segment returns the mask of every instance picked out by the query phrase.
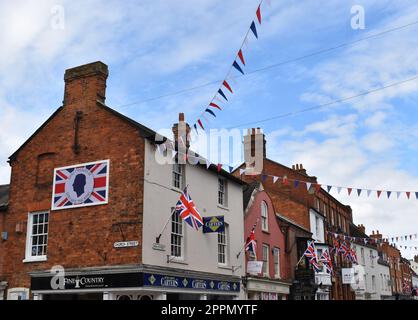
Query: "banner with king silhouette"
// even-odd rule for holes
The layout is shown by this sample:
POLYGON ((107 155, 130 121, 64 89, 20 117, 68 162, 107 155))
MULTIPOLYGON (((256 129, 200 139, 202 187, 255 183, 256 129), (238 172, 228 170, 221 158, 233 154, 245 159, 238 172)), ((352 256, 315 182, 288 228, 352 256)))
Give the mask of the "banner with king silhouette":
POLYGON ((100 161, 75 165, 54 169, 54 178, 52 198, 52 210, 57 210, 88 206, 106 204, 108 203, 109 169, 109 159, 100 161))

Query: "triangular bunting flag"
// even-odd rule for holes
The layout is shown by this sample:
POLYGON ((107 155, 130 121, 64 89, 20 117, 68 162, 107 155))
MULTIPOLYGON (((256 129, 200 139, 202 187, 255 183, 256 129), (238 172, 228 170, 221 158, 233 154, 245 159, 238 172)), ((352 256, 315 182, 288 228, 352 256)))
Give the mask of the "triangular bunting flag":
POLYGON ((347 188, 348 194, 349 195, 351 195, 352 189, 353 188, 347 188))
POLYGON ((321 184, 315 184, 315 188, 317 192, 319 192, 321 188, 321 184))
POLYGON ((401 192, 397 192, 397 199, 399 199, 401 192))
POLYGON ((222 110, 222 108, 218 106, 218 105, 214 103, 210 103, 209 106, 212 107, 216 108, 220 110, 222 110))
POLYGON ((209 160, 207 158, 206 161, 206 167, 208 170, 211 164, 209 160))
POLYGON ((382 192, 383 191, 378 190, 377 193, 377 198, 379 198, 382 192))
POLYGON ((240 49, 238 53, 238 56, 243 65, 245 66, 245 61, 243 56, 242 49, 240 49))
POLYGON ((299 182, 300 181, 296 180, 294 182, 294 187, 297 188, 299 184, 299 182))
POLYGON ((233 166, 228 166, 229 170, 229 172, 230 174, 233 170, 233 166))
POLYGON ((391 191, 387 191, 387 198, 389 199, 392 192, 391 191))
POLYGON ((228 100, 226 96, 222 90, 223 89, 219 89, 218 92, 227 102, 228 100))
POLYGON ((289 183, 287 176, 285 176, 282 178, 282 182, 284 185, 288 185, 289 183))
POLYGON ((197 121, 199 125, 202 129, 203 131, 204 129, 203 125, 200 119, 197 120, 197 121))
POLYGON ((362 189, 357 189, 357 193, 360 198, 360 195, 362 191, 362 189))
POLYGON ((337 187, 337 191, 339 195, 340 194, 342 187, 337 187))
POLYGON ((220 172, 222 168, 222 164, 218 163, 217 167, 217 171, 220 172))
POLYGON ((261 5, 259 5, 257 10, 256 13, 259 24, 261 24, 261 5))
POLYGON ((367 197, 369 197, 372 191, 373 190, 367 190, 367 197))
POLYGON ((332 188, 333 187, 328 185, 327 188, 327 192, 329 193, 332 188))
POLYGON ((267 175, 263 175, 265 174, 261 175, 262 182, 265 182, 267 178, 267 175))
POLYGON ((193 126, 196 132, 196 134, 200 134, 198 132, 197 126, 195 123, 193 126))
POLYGON ((209 113, 215 117, 216 117, 215 113, 211 110, 207 108, 205 111, 205 112, 209 113))
POLYGON ((241 169, 239 170, 240 174, 240 175, 244 174, 246 170, 245 169, 241 169))
POLYGON ((235 68, 244 75, 244 73, 240 66, 239 65, 236 61, 234 61, 233 66, 235 68))
POLYGON ((172 151, 172 158, 175 158, 177 154, 177 151, 173 150, 172 151))
POLYGON ((258 39, 258 36, 255 23, 254 24, 254 20, 251 24, 250 28, 256 38, 258 39))
POLYGON ((415 192, 416 199, 418 199, 418 192, 415 192))
POLYGON ((232 89, 226 80, 223 81, 223 86, 227 88, 231 93, 233 93, 232 89))
POLYGON ((309 191, 311 187, 312 183, 308 182, 306 182, 306 187, 308 192, 309 191))
POLYGON ((273 184, 275 184, 277 182, 278 178, 279 177, 275 176, 273 178, 273 184))
POLYGON ((409 200, 410 198, 410 192, 406 192, 406 195, 409 200))

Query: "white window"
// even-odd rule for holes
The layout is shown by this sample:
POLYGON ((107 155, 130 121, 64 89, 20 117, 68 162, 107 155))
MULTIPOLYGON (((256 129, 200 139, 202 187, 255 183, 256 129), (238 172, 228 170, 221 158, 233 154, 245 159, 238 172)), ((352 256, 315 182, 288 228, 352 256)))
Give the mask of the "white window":
POLYGON ((228 229, 226 225, 225 224, 225 228, 223 232, 218 232, 218 263, 222 265, 227 265, 228 263, 228 245, 227 241, 228 241, 227 237, 228 233, 228 229))
POLYGON ((171 256, 181 258, 183 257, 183 222, 180 216, 177 212, 174 212, 172 216, 171 223, 172 226, 171 231, 171 256))
POLYGON ((334 225, 334 209, 331 209, 330 218, 331 216, 331 225, 334 225))
POLYGON ((179 189, 183 189, 184 187, 184 165, 175 163, 174 165, 173 163, 173 170, 172 174, 173 182, 172 180, 173 187, 179 189))
POLYGON ((323 204, 323 213, 326 217, 327 213, 327 206, 325 202, 323 204))
POLYGON ((47 257, 48 230, 49 214, 48 212, 35 212, 29 214, 28 219, 26 247, 25 261, 45 261, 47 257))
POLYGON ((274 272, 275 278, 280 278, 280 249, 278 248, 274 248, 273 252, 274 258, 274 272))
POLYGON ((27 288, 12 288, 8 290, 8 295, 7 299, 10 300, 29 300, 29 289, 27 288))
POLYGON ((268 245, 264 245, 263 243, 262 252, 262 258, 263 263, 262 270, 263 276, 268 277, 269 277, 269 252, 270 250, 268 245))
POLYGON ((218 204, 225 207, 228 205, 227 200, 227 182, 226 180, 222 178, 218 178, 218 204))
POLYGON ((374 266, 374 259, 373 250, 370 250, 370 256, 371 262, 371 266, 374 266))
POLYGON ((364 265, 365 265, 365 257, 364 248, 361 248, 361 264, 364 265))
POLYGON ((316 230, 316 239, 318 240, 322 240, 321 229, 322 231, 321 224, 321 218, 320 218, 317 216, 315 216, 316 230))
POLYGON ((376 280, 374 275, 373 274, 371 280, 372 278, 372 292, 376 292, 376 280))
POLYGON ((316 208, 319 213, 320 210, 320 201, 317 197, 316 199, 316 208))
POLYGON ((265 201, 262 201, 261 204, 261 226, 263 231, 268 231, 268 209, 267 205, 265 201))

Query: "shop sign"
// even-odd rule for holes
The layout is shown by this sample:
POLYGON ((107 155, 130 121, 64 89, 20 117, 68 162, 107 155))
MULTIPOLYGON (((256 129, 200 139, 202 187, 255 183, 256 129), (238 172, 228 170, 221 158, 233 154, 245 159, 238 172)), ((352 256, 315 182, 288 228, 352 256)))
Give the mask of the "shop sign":
POLYGON ((113 274, 92 274, 64 275, 64 289, 57 289, 51 285, 55 282, 58 281, 57 276, 48 276, 32 277, 31 282, 31 290, 76 290, 91 289, 112 288, 135 287, 140 287, 143 283, 143 273, 117 273, 113 274))
POLYGON ((185 277, 172 276, 157 274, 144 274, 144 286, 157 287, 170 288, 187 289, 206 290, 210 290, 230 292, 240 292, 240 282, 224 281, 205 279, 201 279, 185 277))
POLYGON ((223 232, 225 228, 224 221, 224 216, 215 216, 213 217, 203 217, 203 233, 223 232))

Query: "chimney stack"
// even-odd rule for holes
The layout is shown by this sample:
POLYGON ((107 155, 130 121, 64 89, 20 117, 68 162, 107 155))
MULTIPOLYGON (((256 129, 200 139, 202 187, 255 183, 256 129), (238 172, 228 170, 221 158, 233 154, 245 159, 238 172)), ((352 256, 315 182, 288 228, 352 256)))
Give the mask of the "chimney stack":
POLYGON ((307 172, 306 169, 304 169, 302 164, 295 164, 297 165, 292 165, 292 169, 297 172, 306 176, 307 176, 307 172))
POLYGON ((266 157, 266 140, 264 134, 260 128, 254 128, 250 129, 247 129, 247 133, 244 137, 244 159, 246 166, 246 174, 261 174, 263 170, 264 160, 266 157))
POLYGON ((186 153, 190 146, 190 128, 189 124, 185 122, 185 118, 184 113, 179 113, 179 122, 174 124, 172 128, 172 130, 174 137, 175 145, 175 149, 181 153, 187 154, 186 153))
POLYGON ((103 103, 105 102, 106 85, 106 81, 109 73, 107 65, 99 61, 68 69, 65 72, 64 78, 65 84, 64 99, 63 104, 64 106, 76 104, 79 108, 80 104, 84 106, 87 104, 96 103, 96 99, 103 103))
POLYGON ((365 234, 366 233, 365 230, 366 232, 365 227, 363 224, 359 224, 358 227, 358 228, 361 232, 365 234))
POLYGON ((382 240, 382 233, 381 235, 377 229, 376 233, 375 231, 372 231, 372 235, 371 233, 370 237, 376 240, 382 240))

